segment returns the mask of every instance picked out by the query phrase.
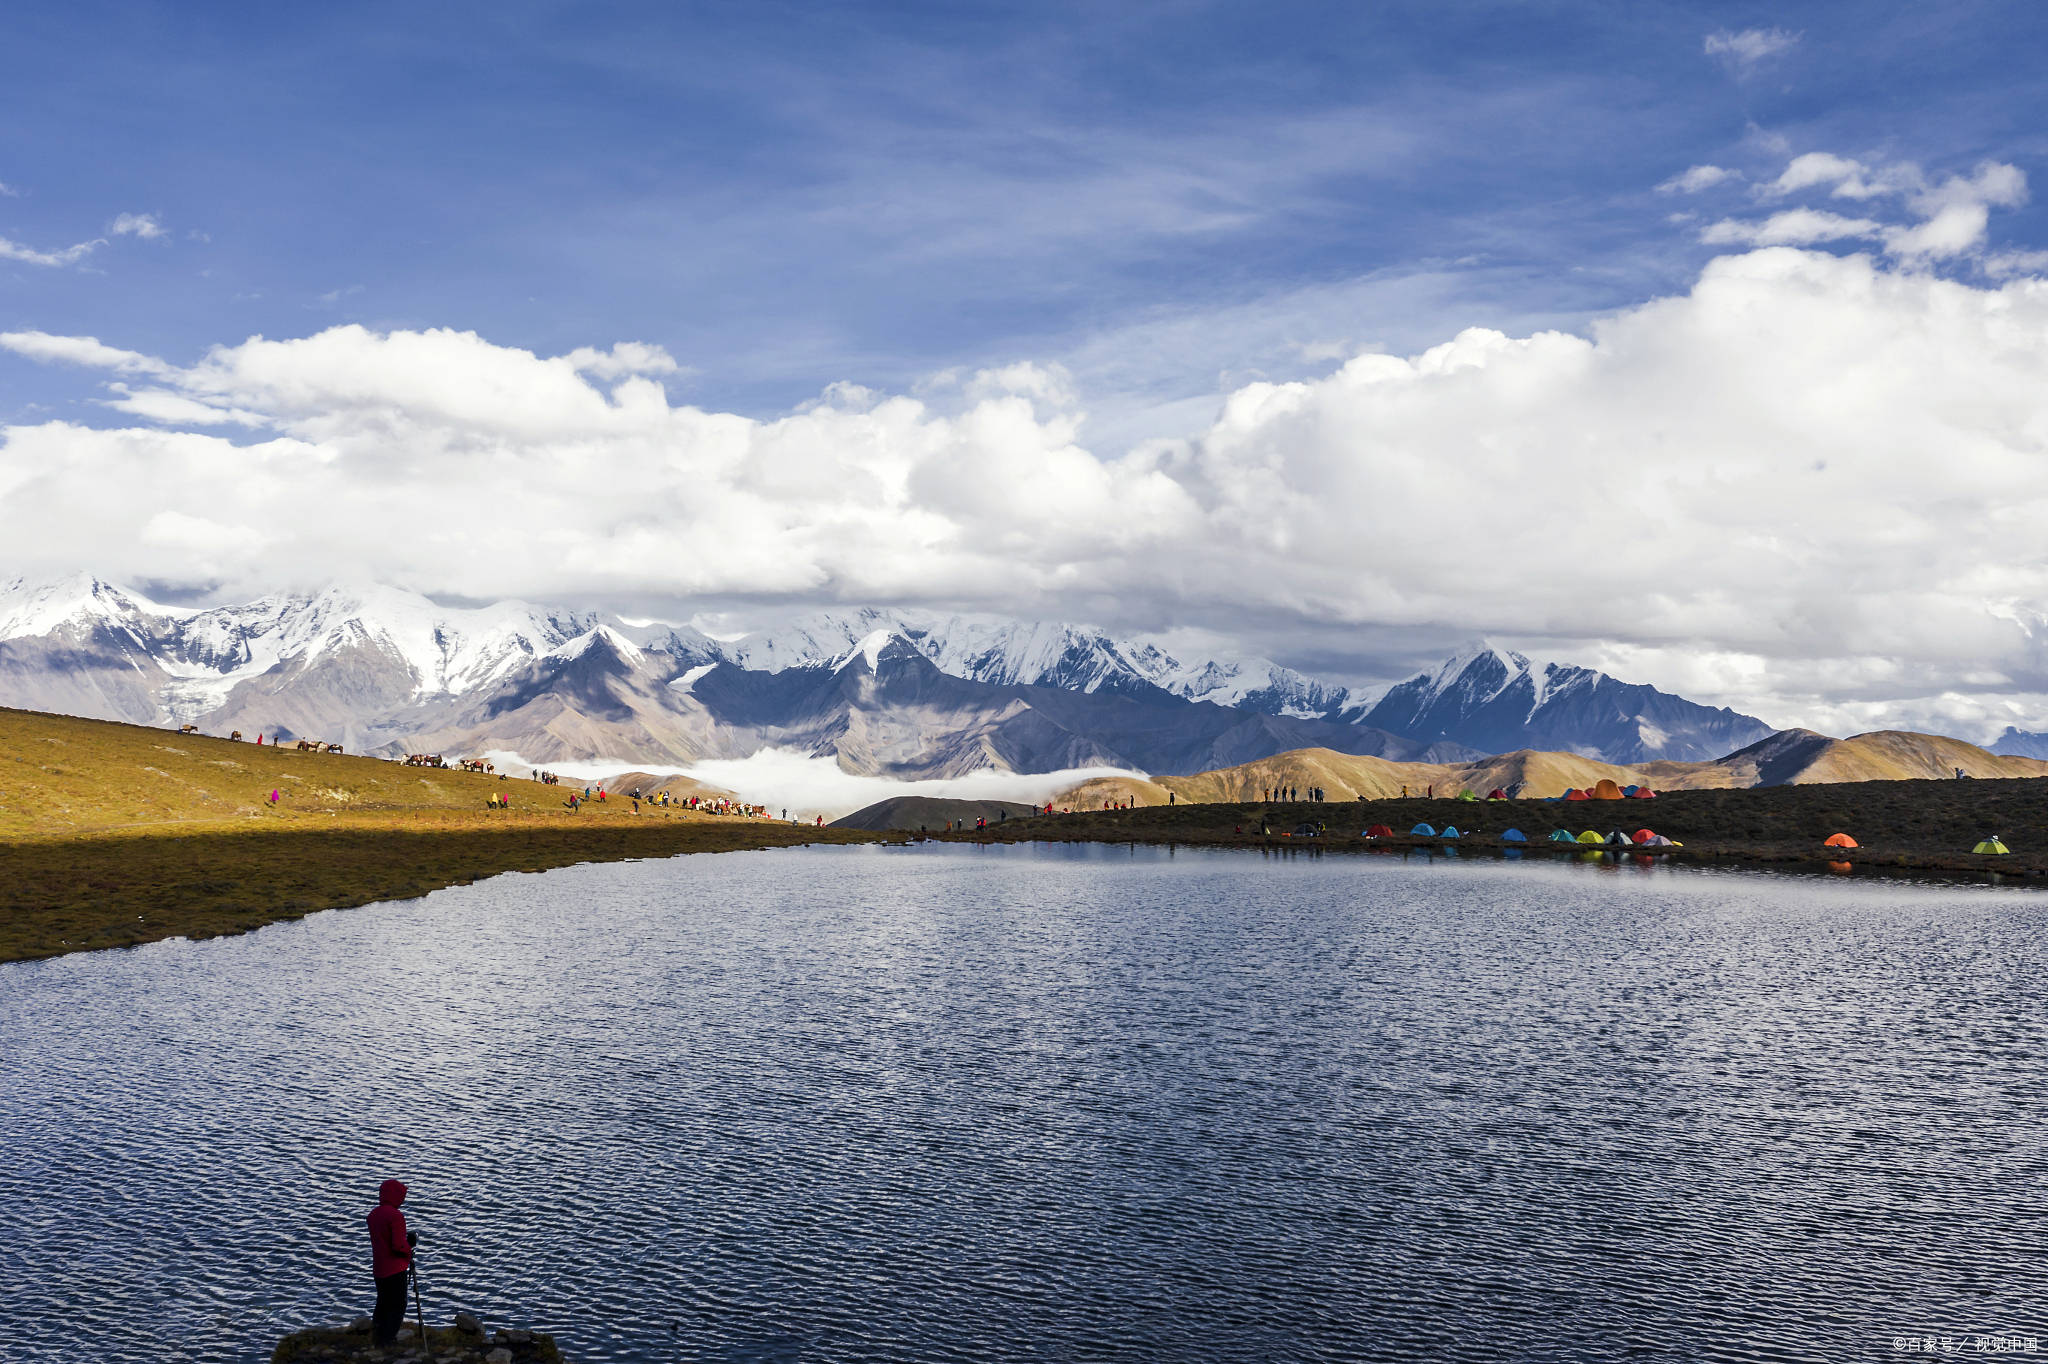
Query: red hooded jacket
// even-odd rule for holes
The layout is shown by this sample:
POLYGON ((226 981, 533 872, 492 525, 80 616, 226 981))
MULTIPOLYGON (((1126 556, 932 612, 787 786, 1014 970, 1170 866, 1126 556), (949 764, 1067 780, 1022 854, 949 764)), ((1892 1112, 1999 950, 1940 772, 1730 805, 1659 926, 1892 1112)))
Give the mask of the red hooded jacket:
POLYGON ((367 1223, 372 1246, 374 1277, 381 1278, 409 1270, 412 1250, 408 1244, 406 1222, 400 1207, 407 1194, 407 1186, 396 1179, 386 1179, 380 1187, 380 1205, 368 1214, 367 1223))

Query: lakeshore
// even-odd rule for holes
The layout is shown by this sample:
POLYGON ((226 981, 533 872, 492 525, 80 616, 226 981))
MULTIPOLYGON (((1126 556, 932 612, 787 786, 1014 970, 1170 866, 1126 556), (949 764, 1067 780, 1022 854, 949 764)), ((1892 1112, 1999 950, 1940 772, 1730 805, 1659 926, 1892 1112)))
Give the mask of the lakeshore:
POLYGON ((1465 800, 1420 798, 1315 802, 1176 803, 1006 819, 982 829, 927 830, 921 836, 960 842, 1096 842, 1231 848, 1306 848, 1345 852, 1448 850, 1480 855, 1657 857, 1668 862, 1775 870, 1842 870, 1921 875, 1990 874, 2023 882, 2048 878, 2048 777, 1994 780, 1857 782, 1667 792, 1651 800, 1465 800), (1552 831, 1634 834, 1645 827, 1684 846, 1611 850, 1547 841, 1552 831), (1981 839, 2001 835, 2011 852, 1981 856, 1970 851, 1981 839), (1409 833, 1420 824, 1460 831, 1456 839, 1409 833), (1825 847, 1827 837, 1844 831, 1856 840, 1855 848, 1825 847), (1364 829, 1385 825, 1395 833, 1368 839, 1364 829), (1305 823, 1323 826, 1314 837, 1294 833, 1305 823), (1500 835, 1513 828, 1527 841, 1503 842, 1500 835))
POLYGON ((867 830, 803 825, 642 805, 620 796, 567 808, 567 787, 356 756, 319 753, 34 712, 0 710, 0 962, 242 932, 314 912, 421 895, 507 873, 694 853, 933 838, 969 842, 1085 842, 1365 852, 1457 848, 1463 855, 1588 856, 1588 847, 1548 843, 1552 830, 1632 833, 1647 827, 1684 845, 1654 852, 1668 862, 1780 870, 1842 870, 1914 875, 1994 875, 2024 883, 2048 878, 2048 778, 1862 782, 1667 792, 1653 800, 1592 801, 1395 799, 1278 803, 1244 801, 1164 804, 1005 819, 984 828, 867 830), (2002 835, 2011 854, 1985 857, 1969 851, 1985 836, 2002 835), (1460 829, 1457 841, 1408 834, 1417 824, 1460 829), (1856 838, 1854 850, 1822 846, 1837 831, 1856 838), (1397 831, 1390 837, 1362 837, 1376 823, 1397 831), (1297 826, 1320 823, 1322 834, 1298 838, 1297 826), (1501 842, 1511 826, 1528 842, 1501 842))

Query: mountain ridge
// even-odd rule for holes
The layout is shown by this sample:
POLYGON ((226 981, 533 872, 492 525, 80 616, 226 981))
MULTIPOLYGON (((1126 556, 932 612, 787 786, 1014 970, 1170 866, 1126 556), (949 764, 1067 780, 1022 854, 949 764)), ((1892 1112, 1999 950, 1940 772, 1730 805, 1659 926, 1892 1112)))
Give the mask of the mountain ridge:
POLYGON ((1148 639, 1121 639, 1093 627, 880 607, 808 614, 781 628, 723 640, 693 628, 511 601, 451 608, 381 584, 266 595, 242 604, 173 607, 83 573, 48 583, 0 583, 0 702, 143 724, 186 724, 339 741, 351 750, 393 754, 415 747, 510 751, 540 763, 599 758, 651 763, 739 757, 770 741, 837 758, 849 770, 933 775, 988 767, 1127 766, 1170 771, 1219 766, 1310 745, 1405 760, 1450 760, 1518 747, 1556 747, 1619 760, 1690 756, 1773 732, 1762 722, 1583 669, 1541 664, 1482 642, 1390 688, 1344 688, 1257 658, 1181 659, 1148 639), (896 685, 902 723, 884 725, 876 708, 840 694, 836 717, 756 714, 761 706, 796 705, 814 675, 865 658, 871 674, 885 654, 900 671, 916 656, 939 675, 986 689, 970 695, 896 685), (906 728, 917 714, 934 733, 921 743, 906 728))

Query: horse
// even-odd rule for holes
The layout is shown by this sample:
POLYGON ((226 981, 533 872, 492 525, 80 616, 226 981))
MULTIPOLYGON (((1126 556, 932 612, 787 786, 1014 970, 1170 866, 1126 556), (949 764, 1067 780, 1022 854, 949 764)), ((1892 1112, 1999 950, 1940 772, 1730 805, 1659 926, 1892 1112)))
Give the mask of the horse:
POLYGON ((344 752, 343 744, 338 743, 328 743, 323 746, 320 746, 320 750, 327 753, 340 754, 344 752))
POLYGON ((231 731, 230 739, 234 741, 238 741, 242 740, 242 732, 238 730, 231 731))
POLYGON ((196 724, 184 724, 179 727, 178 733, 183 734, 190 734, 197 733, 199 728, 196 724))

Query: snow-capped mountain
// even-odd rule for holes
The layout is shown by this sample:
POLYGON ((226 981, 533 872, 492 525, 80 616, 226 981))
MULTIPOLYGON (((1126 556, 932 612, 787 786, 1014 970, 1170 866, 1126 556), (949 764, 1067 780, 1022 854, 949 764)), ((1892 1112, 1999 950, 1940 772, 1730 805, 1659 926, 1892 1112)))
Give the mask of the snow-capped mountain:
POLYGON ((1301 719, 1330 719, 1371 699, 1262 659, 1201 659, 1186 663, 1149 640, 1122 640, 1094 628, 1047 622, 1018 622, 992 617, 871 609, 807 615, 782 628, 711 646, 723 658, 746 668, 773 671, 825 663, 880 629, 902 637, 949 675, 999 685, 1025 685, 1142 696, 1158 691, 1182 699, 1301 719))
POLYGON ((357 751, 396 752, 418 744, 515 750, 537 759, 588 757, 673 761, 744 756, 770 743, 834 755, 857 770, 912 772, 919 763, 950 769, 1055 762, 1189 772, 1312 745, 1377 756, 1447 760, 1522 747, 1567 749, 1617 762, 1720 756, 1771 732, 1761 722, 1613 679, 1480 646, 1383 693, 1349 691, 1259 659, 1180 659, 1155 641, 1121 639, 1087 626, 875 609, 811 614, 778 629, 722 641, 687 627, 631 625, 615 617, 510 602, 450 608, 390 587, 342 588, 199 609, 166 605, 85 575, 52 582, 0 584, 0 704, 139 722, 323 738, 357 751), (834 681, 852 670, 879 682, 851 693, 834 681))
POLYGON ((1537 662, 1482 641, 1457 653, 1436 669, 1398 683, 1356 717, 1358 722, 1424 741, 1446 740, 1492 754, 1518 749, 1563 750, 1621 765, 1661 759, 1700 761, 1716 759, 1771 735, 1775 731, 1761 720, 1726 709, 1704 706, 1644 685, 1626 684, 1591 669, 1537 662))

